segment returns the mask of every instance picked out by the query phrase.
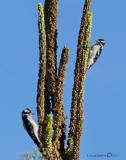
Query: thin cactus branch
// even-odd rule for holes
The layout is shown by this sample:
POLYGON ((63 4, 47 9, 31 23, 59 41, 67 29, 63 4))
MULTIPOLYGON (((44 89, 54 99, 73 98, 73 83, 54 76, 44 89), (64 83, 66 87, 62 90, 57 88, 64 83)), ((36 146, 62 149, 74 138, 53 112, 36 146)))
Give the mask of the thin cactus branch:
POLYGON ((43 132, 43 122, 45 118, 45 111, 44 107, 45 97, 44 98, 45 83, 46 67, 46 39, 45 28, 44 17, 42 4, 39 3, 38 6, 38 21, 39 37, 39 63, 40 61, 39 68, 39 76, 38 80, 37 97, 37 109, 38 121, 39 129, 38 134, 39 132, 39 138, 44 145, 43 132))
POLYGON ((73 156, 72 160, 79 160, 80 151, 80 147, 82 132, 83 128, 84 116, 84 111, 83 107, 84 108, 83 104, 84 98, 84 84, 87 68, 87 63, 89 51, 90 45, 91 32, 92 22, 92 13, 88 13, 87 18, 87 24, 85 30, 85 34, 83 48, 82 56, 81 60, 80 71, 80 79, 78 87, 78 93, 77 108, 76 121, 76 125, 75 134, 73 140, 74 144, 73 142, 73 156))
POLYGON ((48 89, 49 93, 49 96, 51 96, 52 103, 52 107, 53 107, 54 97, 54 95, 56 87, 56 83, 57 69, 57 57, 56 53, 57 49, 57 25, 58 9, 58 0, 45 0, 45 5, 44 9, 45 17, 46 36, 47 43, 46 48, 47 46, 47 77, 46 75, 48 89))
POLYGON ((69 133, 69 138, 67 144, 68 144, 68 148, 66 149, 71 150, 73 149, 73 139, 75 135, 77 116, 76 117, 77 112, 78 102, 78 95, 79 97, 78 93, 80 84, 79 84, 81 73, 81 68, 83 47, 84 43, 85 32, 87 21, 87 15, 90 9, 91 4, 92 0, 85 0, 84 9, 83 7, 83 12, 81 20, 81 24, 80 28, 78 41, 77 52, 76 64, 74 74, 75 74, 74 79, 74 85, 72 95, 71 112, 70 128, 69 133))
POLYGON ((68 47, 64 47, 62 51, 62 53, 60 61, 60 65, 59 65, 57 81, 56 86, 56 91, 54 97, 54 105, 55 107, 53 108, 54 118, 54 140, 53 144, 55 148, 59 150, 63 153, 65 150, 65 142, 66 134, 65 136, 66 129, 65 120, 66 118, 64 112, 63 101, 62 97, 63 93, 64 82, 65 76, 66 67, 68 62, 69 55, 69 51, 68 47))

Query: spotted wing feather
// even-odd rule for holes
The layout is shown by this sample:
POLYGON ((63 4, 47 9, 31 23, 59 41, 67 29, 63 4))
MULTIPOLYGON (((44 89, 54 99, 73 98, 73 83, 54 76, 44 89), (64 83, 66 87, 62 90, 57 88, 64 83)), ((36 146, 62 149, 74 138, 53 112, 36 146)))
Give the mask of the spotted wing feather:
POLYGON ((101 50, 97 51, 96 56, 94 59, 94 63, 95 63, 101 54, 102 48, 99 49, 101 50))
POLYGON ((40 143, 36 136, 35 137, 35 133, 33 131, 33 126, 26 117, 24 120, 24 121, 23 125, 25 130, 26 130, 29 135, 33 140, 36 145, 39 146, 40 144, 40 143))

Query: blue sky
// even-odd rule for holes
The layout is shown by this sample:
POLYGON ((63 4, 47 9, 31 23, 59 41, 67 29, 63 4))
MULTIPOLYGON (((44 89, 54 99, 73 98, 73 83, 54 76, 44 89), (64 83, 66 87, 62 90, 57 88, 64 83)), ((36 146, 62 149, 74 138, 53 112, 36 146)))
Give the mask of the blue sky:
MULTIPOLYGON (((84 104, 84 113, 85 119, 81 147, 80 160, 94 160, 92 159, 105 160, 109 158, 93 158, 89 157, 90 155, 110 153, 120 155, 118 157, 108 159, 120 160, 126 159, 125 148, 126 150, 126 124, 125 126, 126 118, 126 101, 125 103, 126 95, 126 48, 126 27, 125 12, 126 0, 116 1, 112 0, 100 1, 95 1, 93 0, 91 10, 93 12, 92 33, 91 44, 93 45, 98 38, 103 38, 106 40, 106 44, 104 48, 101 56, 93 67, 88 71, 86 76, 84 104)), ((0 82, 0 101, 1 113, 0 120, 1 124, 0 141, 0 159, 9 160, 19 160, 20 155, 28 151, 32 151, 36 147, 23 128, 21 116, 22 110, 27 107, 31 109, 36 114, 36 100, 38 73, 39 56, 38 43, 37 8, 38 3, 42 2, 43 5, 45 1, 31 0, 13 0, 11 1, 1 1, 0 4, 0 82)), ((70 110, 73 82, 76 54, 78 34, 84 1, 85 0, 64 0, 59 2, 58 33, 58 63, 60 58, 61 52, 64 45, 69 47, 70 51, 69 63, 67 67, 64 91, 63 97, 65 109, 65 113, 70 119, 70 110)), ((66 120, 67 125, 69 125, 69 120, 66 120)), ((37 115, 33 116, 37 121, 37 115)))

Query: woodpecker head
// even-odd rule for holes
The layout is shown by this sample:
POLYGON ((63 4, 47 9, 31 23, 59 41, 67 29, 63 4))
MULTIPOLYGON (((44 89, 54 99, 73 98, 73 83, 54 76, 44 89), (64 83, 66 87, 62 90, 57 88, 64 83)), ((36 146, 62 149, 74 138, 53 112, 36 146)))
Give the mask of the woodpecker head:
POLYGON ((95 42, 97 42, 97 44, 99 44, 103 46, 104 46, 106 42, 105 41, 104 39, 99 39, 95 42))
POLYGON ((23 110, 22 113, 22 118, 26 117, 30 117, 35 114, 30 112, 32 111, 31 110, 27 108, 23 110))

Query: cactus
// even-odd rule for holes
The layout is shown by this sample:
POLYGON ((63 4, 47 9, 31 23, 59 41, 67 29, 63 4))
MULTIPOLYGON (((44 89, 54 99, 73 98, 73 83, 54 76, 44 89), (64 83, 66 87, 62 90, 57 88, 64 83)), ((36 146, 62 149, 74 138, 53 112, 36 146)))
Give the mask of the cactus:
POLYGON ((90 8, 91 4, 91 0, 85 0, 85 2, 82 16, 80 29, 79 34, 77 50, 77 56, 75 69, 74 84, 72 97, 71 110, 71 116, 69 136, 67 143, 69 145, 65 149, 66 129, 65 120, 65 116, 62 97, 63 93, 63 90, 65 75, 66 66, 68 62, 69 51, 68 47, 64 47, 63 49, 57 76, 57 68, 56 66, 57 62, 56 58, 57 42, 56 40, 57 36, 57 27, 58 5, 58 0, 45 0, 44 13, 43 12, 43 8, 41 4, 38 5, 39 21, 39 35, 40 39, 43 38, 41 42, 39 43, 40 47, 40 57, 42 57, 42 60, 40 60, 40 66, 42 71, 39 75, 40 84, 43 86, 46 84, 46 88, 40 86, 40 91, 38 88, 38 92, 42 93, 42 96, 38 97, 42 100, 41 106, 37 102, 38 119, 39 125, 39 137, 42 143, 45 148, 43 156, 43 158, 50 159, 54 158, 57 159, 79 159, 79 155, 81 139, 83 126, 84 116, 83 106, 84 96, 84 84, 86 72, 87 61, 90 45, 91 31, 92 17, 92 13, 89 13, 90 8), (48 91, 48 95, 51 100, 51 104, 53 116, 53 126, 54 134, 52 138, 52 129, 51 125, 47 124, 47 120, 49 115, 46 114, 48 109, 43 107, 44 101, 44 89, 48 91), (44 68, 41 68, 42 64, 44 68))
POLYGON ((58 0, 45 0, 44 10, 41 3, 38 4, 38 21, 39 43, 39 72, 38 76, 37 99, 37 110, 39 131, 38 132, 40 141, 42 142, 42 146, 39 147, 39 150, 42 154, 41 159, 56 160, 79 160, 80 148, 82 132, 83 128, 84 116, 84 108, 83 104, 84 98, 84 86, 85 78, 87 67, 87 62, 90 45, 91 34, 92 20, 92 13, 89 13, 90 8, 92 0, 85 0, 81 22, 78 40, 77 53, 74 76, 74 84, 72 94, 71 110, 71 114, 68 138, 67 142, 67 146, 65 146, 66 134, 65 116, 62 95, 63 97, 63 91, 65 76, 66 67, 68 62, 69 54, 69 48, 65 46, 62 51, 61 60, 60 58, 59 68, 57 68, 57 27, 58 5, 58 0), (58 75, 56 74, 58 69, 58 75))

